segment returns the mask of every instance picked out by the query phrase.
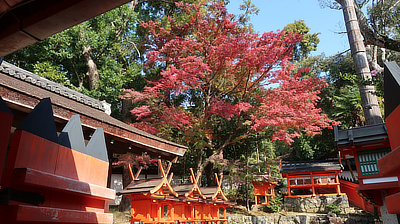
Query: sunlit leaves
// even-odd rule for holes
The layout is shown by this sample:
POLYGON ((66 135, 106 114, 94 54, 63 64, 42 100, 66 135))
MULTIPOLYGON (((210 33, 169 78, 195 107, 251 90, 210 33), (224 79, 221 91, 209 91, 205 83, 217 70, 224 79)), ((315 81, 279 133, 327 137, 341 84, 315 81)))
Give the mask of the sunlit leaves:
POLYGON ((253 132, 266 131, 273 134, 272 138, 289 143, 303 132, 310 135, 319 134, 323 128, 329 128, 332 123, 317 107, 319 89, 326 86, 325 81, 317 78, 308 79, 301 76, 305 69, 293 74, 291 59, 293 48, 303 37, 292 32, 270 32, 259 35, 242 26, 236 21, 231 21, 232 16, 227 13, 223 2, 213 2, 194 5, 178 4, 178 8, 188 17, 186 21, 178 21, 173 18, 168 18, 168 27, 155 22, 140 23, 149 30, 146 45, 153 50, 148 53, 146 67, 163 64, 166 69, 162 71, 160 79, 150 81, 143 91, 127 90, 125 95, 141 105, 132 111, 138 120, 135 126, 154 133, 170 132, 174 129, 185 134, 187 142, 216 152, 230 144, 235 144, 247 137, 253 132))

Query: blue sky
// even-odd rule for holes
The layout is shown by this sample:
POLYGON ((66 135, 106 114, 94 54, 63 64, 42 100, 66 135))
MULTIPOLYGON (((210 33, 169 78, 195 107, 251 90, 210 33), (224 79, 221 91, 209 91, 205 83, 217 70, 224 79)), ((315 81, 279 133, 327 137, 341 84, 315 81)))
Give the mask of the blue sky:
MULTIPOLYGON (((292 23, 296 20, 304 20, 306 24, 310 29, 310 33, 322 33, 318 36, 320 40, 317 51, 312 53, 312 55, 318 55, 324 52, 326 56, 328 56, 342 52, 350 48, 345 34, 338 34, 336 33, 345 31, 344 21, 342 11, 328 8, 320 8, 318 0, 251 0, 260 10, 259 14, 252 16, 251 21, 254 25, 254 29, 260 33, 272 31, 282 30, 287 24, 292 23)), ((230 14, 240 14, 239 6, 244 0, 230 0, 230 3, 227 7, 230 14)))

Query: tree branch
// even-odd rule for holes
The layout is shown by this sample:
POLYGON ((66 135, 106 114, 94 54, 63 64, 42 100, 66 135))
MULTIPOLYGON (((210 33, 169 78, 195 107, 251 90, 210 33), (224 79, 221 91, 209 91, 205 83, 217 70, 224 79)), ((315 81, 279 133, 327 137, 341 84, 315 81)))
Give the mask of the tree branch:
MULTIPOLYGON (((365 45, 372 45, 391 50, 398 52, 400 52, 400 41, 398 40, 393 39, 387 36, 373 31, 373 30, 369 24, 367 19, 358 4, 353 4, 356 6, 355 8, 360 29, 363 36, 365 45)), ((334 0, 341 5, 342 5, 342 1, 340 0, 334 0)))
POLYGON ((361 32, 364 37, 364 41, 365 45, 372 45, 391 50, 398 52, 400 52, 400 41, 391 38, 387 36, 374 31, 368 23, 367 19, 364 14, 359 7, 355 7, 357 16, 357 20, 358 20, 361 32))
POLYGON ((138 48, 137 47, 137 46, 134 42, 127 39, 126 40, 127 42, 134 46, 134 47, 137 52, 139 57, 141 57, 141 54, 138 48))
POLYGON ((383 72, 384 68, 380 66, 377 62, 377 46, 374 46, 372 50, 370 46, 367 46, 367 59, 369 64, 372 68, 374 70, 378 71, 379 73, 383 72))
POLYGON ((136 1, 138 0, 134 0, 130 2, 129 8, 132 10, 134 10, 136 6, 145 2, 157 1, 166 3, 170 4, 174 4, 174 2, 163 0, 144 0, 136 1))

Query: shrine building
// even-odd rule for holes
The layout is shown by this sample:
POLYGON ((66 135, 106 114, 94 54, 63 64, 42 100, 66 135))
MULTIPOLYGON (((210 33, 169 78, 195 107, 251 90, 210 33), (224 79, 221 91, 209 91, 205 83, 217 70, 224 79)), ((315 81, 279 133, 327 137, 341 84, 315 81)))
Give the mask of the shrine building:
POLYGON ((288 191, 288 197, 301 197, 322 196, 343 195, 340 190, 340 185, 339 181, 338 176, 342 171, 342 167, 340 162, 336 161, 321 161, 317 162, 281 162, 281 173, 283 178, 286 178, 288 191))
POLYGON ((400 67, 394 62, 387 62, 385 65, 384 77, 385 112, 385 123, 341 130, 335 129, 335 142, 338 148, 342 153, 344 159, 354 159, 356 164, 356 169, 359 186, 355 188, 359 194, 372 205, 379 207, 383 219, 391 223, 397 223, 398 219, 397 215, 400 214, 400 197, 398 192, 400 189, 399 181, 400 173, 400 165, 399 161, 400 157, 400 139, 399 135, 400 131, 400 99, 399 95, 400 89, 400 67))

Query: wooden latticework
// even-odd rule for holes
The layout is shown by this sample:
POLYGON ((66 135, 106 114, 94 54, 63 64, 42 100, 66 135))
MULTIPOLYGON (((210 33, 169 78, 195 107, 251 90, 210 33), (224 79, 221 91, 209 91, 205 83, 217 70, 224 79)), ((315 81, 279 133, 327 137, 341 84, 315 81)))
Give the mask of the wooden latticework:
POLYGON ((188 222, 195 223, 204 223, 213 221, 226 223, 227 219, 226 214, 226 209, 230 204, 221 189, 222 177, 220 181, 216 174, 217 187, 204 188, 200 188, 197 182, 192 169, 190 170, 191 174, 191 184, 171 185, 172 175, 168 178, 168 174, 171 166, 170 162, 166 173, 159 159, 159 166, 162 177, 153 179, 136 180, 140 174, 141 168, 137 173, 135 177, 131 171, 131 176, 133 180, 125 189, 117 194, 124 195, 131 199, 131 223, 139 222, 144 223, 184 223, 188 222))

